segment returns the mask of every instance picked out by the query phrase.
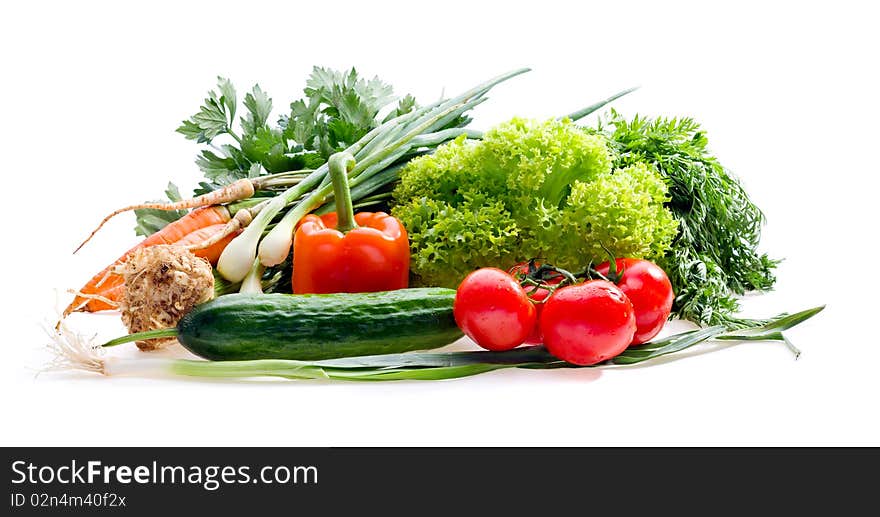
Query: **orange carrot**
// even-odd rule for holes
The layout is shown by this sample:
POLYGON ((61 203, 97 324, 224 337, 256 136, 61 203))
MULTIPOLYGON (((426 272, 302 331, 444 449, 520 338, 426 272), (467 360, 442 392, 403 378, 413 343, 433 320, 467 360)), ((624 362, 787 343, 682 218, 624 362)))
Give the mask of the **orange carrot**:
MULTIPOLYGON (((215 224, 195 231, 185 236, 174 244, 186 246, 195 246, 205 242, 226 229, 226 224, 215 224)), ((219 258, 226 246, 241 230, 227 235, 220 240, 207 247, 201 248, 193 248, 192 251, 196 256, 207 259, 212 265, 216 265, 219 258)))
MULTIPOLYGON (((133 247, 111 264, 98 273, 85 285, 77 292, 88 295, 99 295, 114 301, 118 300, 121 294, 123 281, 122 277, 113 271, 118 265, 123 264, 134 251, 140 248, 163 244, 174 244, 193 232, 215 225, 225 226, 230 219, 230 215, 228 209, 222 206, 209 206, 195 209, 180 219, 171 223, 133 247)), ((92 312, 111 309, 115 308, 100 300, 77 295, 63 313, 62 318, 76 311, 92 312)))
POLYGON ((103 226, 108 221, 114 216, 127 211, 139 209, 178 210, 224 204, 252 197, 255 191, 253 182, 249 179, 240 179, 222 188, 194 198, 171 203, 146 203, 128 206, 114 211, 103 219, 99 225, 91 233, 74 251, 74 254, 85 245, 103 226))
POLYGON ((88 301, 80 310, 87 312, 97 312, 107 310, 114 310, 118 308, 117 302, 121 299, 124 288, 124 281, 122 276, 113 272, 108 272, 110 273, 104 283, 97 287, 95 293, 87 293, 86 296, 89 294, 97 294, 111 303, 98 298, 90 298, 88 301))

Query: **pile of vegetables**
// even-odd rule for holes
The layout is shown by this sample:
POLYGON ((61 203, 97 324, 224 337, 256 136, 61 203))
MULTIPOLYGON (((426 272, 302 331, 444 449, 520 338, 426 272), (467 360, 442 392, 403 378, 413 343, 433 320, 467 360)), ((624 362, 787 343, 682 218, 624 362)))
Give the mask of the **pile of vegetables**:
POLYGON ((359 380, 444 379, 512 367, 538 369, 636 363, 674 353, 709 340, 778 340, 797 351, 781 332, 815 315, 822 307, 764 320, 737 317, 737 294, 773 288, 776 261, 757 251, 763 217, 735 177, 708 152, 705 135, 692 119, 626 119, 613 110, 592 127, 578 122, 631 90, 627 90, 564 117, 545 120, 511 119, 482 133, 468 128, 468 111, 486 100, 490 89, 528 69, 502 74, 455 97, 421 105, 409 94, 398 100, 383 80, 315 67, 301 98, 274 123, 270 122, 273 102, 257 84, 243 97, 241 117, 235 87, 222 77, 197 112, 176 130, 203 147, 195 161, 205 175, 191 199, 183 199, 177 186, 169 182, 165 201, 128 205, 108 215, 80 246, 85 245, 108 220, 128 210, 136 213, 136 233, 147 238, 101 271, 77 292, 51 337, 65 365, 105 373, 145 372, 216 377, 265 376, 359 380), (118 308, 130 334, 97 346, 69 328, 64 318, 75 311, 93 312, 118 308), (134 341, 144 351, 176 342, 208 361, 158 360, 140 364, 106 360, 104 348, 134 341), (417 353, 451 343, 465 334, 487 352, 417 353), (703 328, 657 338, 670 316, 691 320, 703 328))
MULTIPOLYGON (((267 124, 272 102, 257 84, 244 100, 247 112, 240 120, 242 136, 233 131, 237 104, 235 91, 230 82, 221 78, 216 91, 211 91, 202 108, 177 130, 188 138, 211 146, 212 150, 203 150, 196 161, 208 180, 200 183, 195 199, 133 205, 114 211, 93 231, 80 248, 112 217, 127 210, 141 211, 137 229, 155 232, 137 247, 174 243, 200 253, 227 242, 216 261, 216 270, 231 284, 242 284, 249 273, 254 277, 262 268, 261 279, 277 279, 264 288, 271 292, 291 292, 282 272, 290 270, 289 257, 295 225, 308 214, 335 211, 326 155, 343 149, 357 161, 349 173, 350 197, 356 207, 372 205, 389 197, 387 190, 397 180, 400 167, 413 157, 423 154, 446 141, 471 133, 462 127, 471 120, 464 114, 486 100, 486 95, 493 86, 528 70, 520 68, 481 84, 454 98, 440 100, 419 108, 410 97, 405 97, 391 113, 379 120, 378 109, 391 101, 391 88, 378 79, 366 81, 357 78, 356 72, 338 73, 315 68, 305 91, 309 99, 291 103, 291 116, 280 119, 278 128, 267 124), (197 231, 207 232, 204 239, 196 243, 180 242, 197 231), (217 146, 213 141, 220 136, 227 136, 237 143, 217 146), (286 144, 267 145, 275 139, 282 139, 286 144), (181 215, 183 209, 200 208, 181 215), (271 172, 278 167, 292 169, 271 172), (166 213, 164 220, 155 214, 166 213)), ((120 293, 121 278, 112 269, 126 261, 131 249, 82 287, 64 313, 115 309, 120 293)), ((179 189, 170 184, 168 192, 175 197, 179 189)))

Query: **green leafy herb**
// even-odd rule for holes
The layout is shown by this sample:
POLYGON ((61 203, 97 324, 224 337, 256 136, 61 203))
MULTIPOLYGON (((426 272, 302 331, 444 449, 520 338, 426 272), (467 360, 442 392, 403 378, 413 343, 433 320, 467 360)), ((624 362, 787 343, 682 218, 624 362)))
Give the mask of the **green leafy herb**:
MULTIPOLYGON (((359 77, 355 69, 341 72, 315 66, 304 91, 306 97, 291 103, 290 115, 281 119, 280 123, 286 136, 299 144, 307 151, 317 152, 325 160, 332 154, 342 150, 358 140, 382 121, 377 119, 379 111, 394 100, 392 87, 376 77, 368 80, 359 77)), ((400 101, 397 109, 391 111, 386 119, 411 111, 416 106, 414 98, 408 95, 400 101)))
POLYGON ((272 101, 257 83, 253 88, 251 92, 246 95, 243 102, 248 112, 242 120, 242 127, 245 133, 255 134, 259 129, 265 126, 272 110, 272 101))
POLYGON ((752 290, 761 291, 771 289, 775 281, 773 271, 778 262, 757 251, 764 217, 758 207, 753 204, 737 178, 720 164, 708 151, 708 140, 698 124, 691 118, 662 118, 652 119, 638 116, 628 121, 613 109, 607 119, 604 131, 616 153, 615 165, 620 167, 642 163, 655 167, 668 182, 670 199, 667 205, 679 222, 679 233, 660 263, 671 279, 676 295, 673 311, 678 317, 702 324, 739 327, 752 322, 733 317, 739 306, 736 296, 752 290))
MULTIPOLYGON (((258 85, 254 85, 241 101, 244 113, 237 119, 238 100, 235 87, 228 78, 218 77, 217 87, 210 92, 197 112, 182 123, 176 130, 188 139, 207 146, 197 156, 196 163, 205 177, 193 195, 204 194, 240 179, 282 172, 319 168, 331 154, 358 140, 382 122, 378 112, 395 100, 392 87, 376 77, 369 79, 360 78, 354 68, 344 72, 315 67, 304 88, 305 97, 292 103, 290 114, 270 123, 273 106, 272 98, 258 85), (225 135, 227 141, 220 143, 225 135)), ((183 212, 142 211, 137 212, 137 226, 139 234, 151 233, 181 216, 183 212)), ((411 112, 417 105, 413 96, 405 95, 384 119, 411 112)), ((446 127, 459 127, 447 123, 446 127)))
MULTIPOLYGON (((137 223, 135 229, 136 236, 149 236, 165 227, 168 224, 178 219, 188 212, 184 210, 167 211, 151 209, 139 209, 135 211, 137 223)), ((169 182, 165 192, 168 199, 172 202, 176 202, 182 199, 177 186, 173 183, 169 182)))
POLYGON ((219 76, 217 90, 210 91, 199 111, 189 119, 183 122, 181 126, 177 128, 177 132, 181 133, 188 139, 195 140, 201 143, 209 143, 216 137, 222 134, 231 134, 237 103, 236 92, 231 82, 225 78, 219 76))

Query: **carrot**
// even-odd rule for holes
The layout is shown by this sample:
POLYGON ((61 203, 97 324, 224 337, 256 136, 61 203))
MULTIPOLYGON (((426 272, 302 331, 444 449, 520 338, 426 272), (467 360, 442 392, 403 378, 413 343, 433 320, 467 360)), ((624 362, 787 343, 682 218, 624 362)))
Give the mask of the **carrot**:
POLYGON ((198 257, 202 257, 209 261, 212 265, 216 265, 220 255, 227 245, 241 230, 226 235, 220 240, 206 247, 196 247, 206 242, 219 233, 224 232, 227 225, 222 223, 209 226, 195 231, 178 240, 175 244, 188 247, 192 246, 191 251, 198 257))
POLYGON ((169 224, 159 231, 150 236, 126 252, 114 262, 95 275, 88 283, 79 290, 78 294, 62 314, 62 319, 73 312, 78 311, 92 312, 116 308, 101 300, 80 295, 99 295, 112 301, 118 300, 122 294, 123 281, 122 277, 113 271, 119 265, 125 263, 129 256, 137 249, 150 246, 164 244, 173 244, 194 232, 216 225, 224 228, 231 218, 228 209, 222 206, 199 207, 180 219, 169 224))
POLYGON ((265 200, 249 208, 239 208, 221 231, 216 232, 207 239, 199 243, 186 245, 187 249, 195 253, 199 250, 210 248, 228 238, 231 239, 249 225, 262 208, 268 204, 269 200, 265 200))
MULTIPOLYGON (((122 276, 112 271, 108 271, 107 279, 97 287, 95 293, 82 294, 83 297, 95 294, 101 298, 89 298, 87 303, 83 306, 81 310, 87 312, 97 312, 107 310, 114 310, 118 308, 118 300, 121 299, 124 288, 124 282, 122 276)), ((78 296, 83 291, 79 291, 78 296)))
POLYGON ((82 243, 75 249, 73 253, 78 251, 114 216, 127 211, 139 209, 178 210, 224 204, 252 197, 255 191, 254 184, 250 179, 240 179, 222 188, 191 199, 170 203, 146 203, 128 206, 114 211, 103 219, 100 223, 82 243))

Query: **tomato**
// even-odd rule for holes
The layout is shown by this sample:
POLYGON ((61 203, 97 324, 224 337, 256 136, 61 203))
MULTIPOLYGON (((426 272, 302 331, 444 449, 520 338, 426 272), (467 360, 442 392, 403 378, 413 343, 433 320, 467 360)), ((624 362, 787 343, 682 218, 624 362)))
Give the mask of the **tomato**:
MULTIPOLYGON (((543 341, 543 336, 540 329, 540 319, 544 306, 544 302, 551 291, 545 287, 527 286, 524 287, 527 294, 534 304, 536 309, 536 320, 532 330, 523 342, 526 344, 541 344, 543 341)), ((510 268, 509 272, 514 278, 521 279, 529 274, 529 262, 521 262, 510 268)), ((563 281, 564 277, 561 273, 550 273, 548 278, 543 280, 543 284, 551 286, 556 285, 563 281)), ((536 262, 534 266, 539 268, 541 264, 536 262)))
POLYGON ((623 352, 632 341, 636 328, 636 321, 633 305, 621 289, 608 281, 593 280, 576 285, 564 287, 554 292, 546 303, 542 315, 540 325, 544 338, 544 343, 549 352, 558 358, 573 364, 585 366, 595 364, 611 358, 623 352))
POLYGON ((497 268, 482 268, 471 273, 462 281, 457 290, 453 309, 455 320, 463 332, 483 348, 494 351, 508 350, 522 344, 534 327, 536 319, 536 311, 523 288, 511 275, 497 268))
MULTIPOLYGON (((632 344, 641 344, 649 341, 658 334, 669 317, 671 312, 674 296, 671 284, 665 272, 657 265, 647 260, 628 258, 616 259, 617 272, 623 271, 622 275, 616 283, 631 301, 635 312, 637 329, 632 344)), ((603 275, 608 276, 610 266, 609 261, 597 266, 596 270, 603 275)))

